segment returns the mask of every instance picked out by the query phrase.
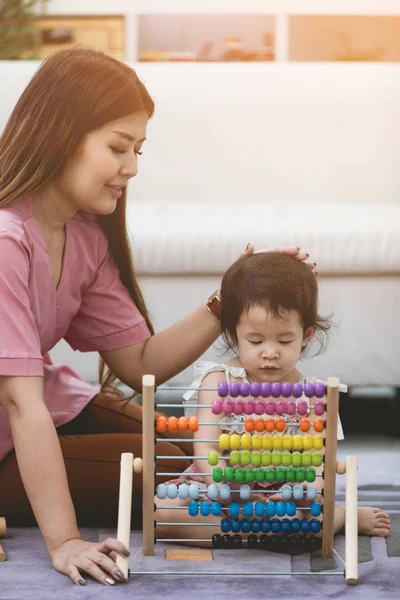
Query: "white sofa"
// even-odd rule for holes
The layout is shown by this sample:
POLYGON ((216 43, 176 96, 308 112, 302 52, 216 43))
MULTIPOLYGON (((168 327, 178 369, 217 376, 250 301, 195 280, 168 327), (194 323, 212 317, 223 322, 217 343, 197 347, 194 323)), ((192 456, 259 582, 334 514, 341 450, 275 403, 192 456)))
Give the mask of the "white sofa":
MULTIPOLYGON (((304 373, 324 378, 333 373, 350 386, 400 386, 400 197, 398 140, 400 136, 400 66, 396 65, 157 65, 139 64, 136 69, 156 101, 156 114, 150 126, 138 177, 129 187, 129 223, 138 274, 157 330, 170 325, 206 299, 219 284, 223 272, 251 240, 258 250, 267 246, 296 245, 309 252, 318 265, 322 312, 334 312, 337 327, 327 352, 303 364, 304 373)), ((0 124, 2 128, 17 98, 35 70, 36 63, 0 63, 0 124)), ((90 382, 97 378, 97 356, 76 354, 62 341, 52 352, 53 360, 66 361, 90 382)), ((173 379, 182 385, 191 381, 189 369, 173 379)), ((209 349, 206 358, 217 357, 218 348, 209 349)))

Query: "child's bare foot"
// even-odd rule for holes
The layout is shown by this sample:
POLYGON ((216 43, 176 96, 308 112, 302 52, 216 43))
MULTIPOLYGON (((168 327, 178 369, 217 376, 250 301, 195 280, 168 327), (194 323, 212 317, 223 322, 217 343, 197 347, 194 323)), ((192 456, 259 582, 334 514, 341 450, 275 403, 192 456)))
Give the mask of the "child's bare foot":
POLYGON ((378 508, 370 507, 358 507, 358 533, 363 535, 385 537, 389 536, 390 524, 390 520, 389 515, 378 508))

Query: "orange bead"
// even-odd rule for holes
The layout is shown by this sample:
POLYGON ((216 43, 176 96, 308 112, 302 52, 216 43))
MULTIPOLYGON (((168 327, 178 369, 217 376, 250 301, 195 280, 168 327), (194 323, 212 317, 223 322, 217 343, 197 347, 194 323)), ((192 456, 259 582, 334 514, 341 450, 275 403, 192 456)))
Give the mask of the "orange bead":
POLYGON ((245 430, 250 433, 252 433, 254 430, 254 419, 250 417, 248 417, 245 419, 244 426, 245 430))
POLYGON ((319 417, 315 418, 314 419, 314 428, 315 432, 322 432, 324 429, 324 422, 322 418, 317 418, 319 417))
POLYGON ((188 418, 181 416, 178 420, 178 426, 179 430, 183 431, 187 430, 188 426, 188 418))
POLYGON ((161 416, 157 418, 156 429, 159 432, 165 432, 167 429, 167 419, 165 416, 161 416))
POLYGON ((308 432, 310 429, 310 420, 307 418, 301 418, 300 421, 300 430, 303 432, 308 432))
POLYGON ((199 428, 198 419, 197 417, 190 417, 188 421, 188 425, 190 430, 193 432, 197 432, 199 428))
POLYGON ((275 423, 276 430, 279 432, 281 432, 285 431, 286 427, 286 422, 284 418, 278 418, 275 423))
POLYGON ((255 428, 258 433, 264 432, 265 428, 265 423, 264 419, 260 417, 255 420, 255 428))
POLYGON ((172 432, 177 430, 178 425, 178 421, 177 417, 172 416, 168 418, 167 427, 168 427, 168 431, 172 432))
POLYGON ((266 431, 271 433, 275 431, 275 423, 274 419, 271 418, 267 418, 265 422, 265 427, 266 431))

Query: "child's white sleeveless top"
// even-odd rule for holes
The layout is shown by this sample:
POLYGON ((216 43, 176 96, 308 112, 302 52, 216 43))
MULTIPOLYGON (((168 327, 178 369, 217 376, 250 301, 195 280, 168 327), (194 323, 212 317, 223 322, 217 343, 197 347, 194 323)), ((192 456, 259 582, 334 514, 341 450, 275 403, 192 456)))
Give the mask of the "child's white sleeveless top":
MULTIPOLYGON (((224 371, 227 383, 229 384, 231 378, 239 378, 244 382, 248 382, 246 372, 244 368, 211 361, 199 361, 194 364, 194 371, 196 378, 189 387, 194 388, 187 391, 183 396, 184 401, 185 415, 188 417, 196 415, 196 402, 197 391, 201 386, 202 381, 207 374, 213 372, 224 371)), ((225 416, 225 414, 220 421, 221 429, 225 425, 229 424, 229 429, 231 433, 236 433, 240 434, 244 432, 244 419, 249 415, 240 415, 233 414, 225 416)), ((309 378, 303 377, 298 381, 303 384, 307 382, 314 383, 322 383, 326 385, 325 381, 313 377, 309 378)), ((344 439, 343 429, 339 416, 338 423, 337 439, 340 440, 344 439)), ((303 392, 302 396, 296 400, 296 402, 305 401, 309 404, 309 399, 303 392)), ((347 385, 339 383, 339 392, 347 392, 347 385)), ((259 415, 253 415, 255 419, 259 415)))

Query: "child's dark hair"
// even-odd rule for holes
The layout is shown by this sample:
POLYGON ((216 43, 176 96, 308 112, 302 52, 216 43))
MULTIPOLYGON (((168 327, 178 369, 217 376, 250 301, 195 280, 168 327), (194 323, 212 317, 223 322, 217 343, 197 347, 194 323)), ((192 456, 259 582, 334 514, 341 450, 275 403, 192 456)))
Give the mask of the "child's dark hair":
POLYGON ((261 252, 238 260, 225 272, 221 287, 221 324, 223 338, 229 349, 235 351, 238 343, 236 328, 242 313, 247 311, 254 306, 260 306, 276 317, 282 318, 285 311, 291 309, 299 312, 304 333, 311 327, 316 329, 315 339, 319 342, 319 349, 317 353, 326 345, 328 332, 331 326, 331 315, 325 317, 318 315, 318 288, 315 275, 306 264, 290 255, 282 253, 261 252))

